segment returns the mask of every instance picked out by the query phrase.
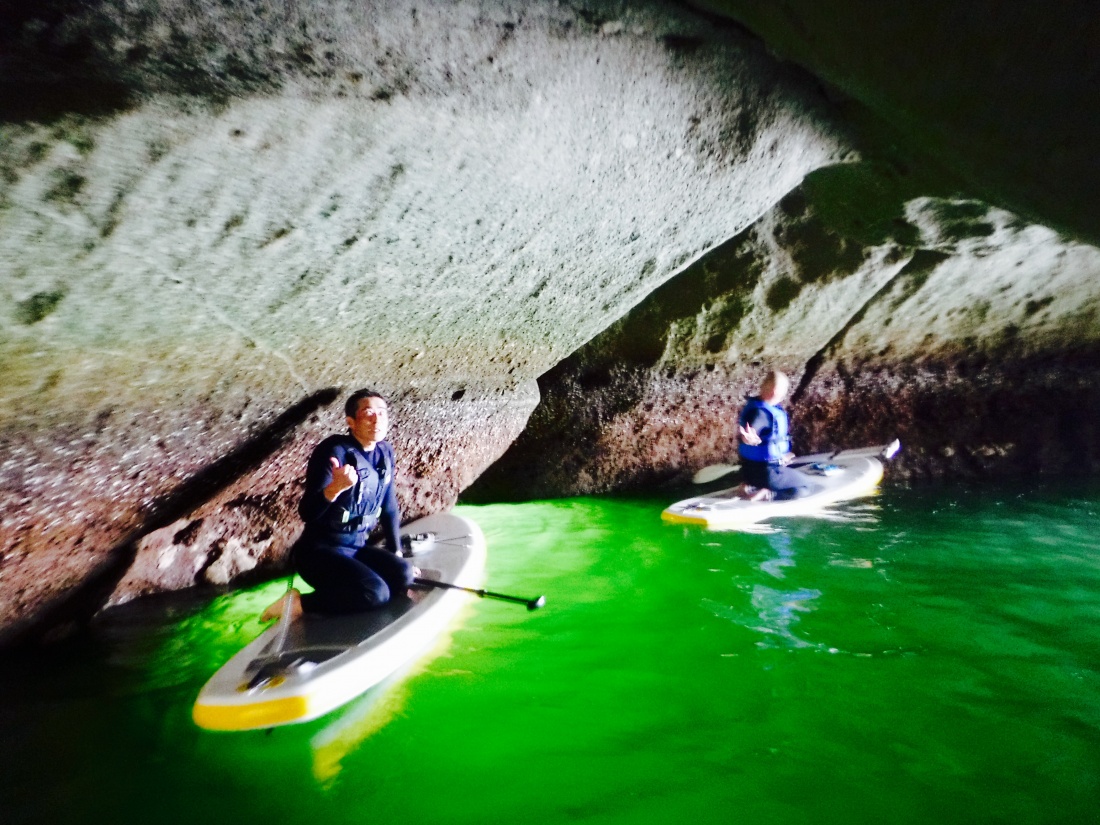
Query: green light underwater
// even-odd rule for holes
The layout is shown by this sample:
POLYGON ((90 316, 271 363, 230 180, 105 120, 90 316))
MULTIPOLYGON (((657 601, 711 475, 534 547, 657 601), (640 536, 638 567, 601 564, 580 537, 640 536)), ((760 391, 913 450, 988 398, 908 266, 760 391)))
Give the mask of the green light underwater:
POLYGON ((208 675, 262 629, 255 616, 286 587, 285 579, 225 595, 184 594, 127 605, 106 616, 90 637, 5 662, 0 708, 0 806, 4 823, 364 823, 644 823, 695 822, 935 823, 1088 821, 1100 792, 1100 548, 1096 533, 1100 485, 1085 482, 1043 488, 1008 485, 899 490, 837 507, 829 517, 780 520, 743 533, 663 525, 658 514, 672 496, 600 497, 510 505, 460 506, 485 531, 489 549, 487 588, 547 596, 543 610, 475 598, 430 656, 342 709, 312 723, 250 733, 210 733, 190 723, 191 702, 208 675))

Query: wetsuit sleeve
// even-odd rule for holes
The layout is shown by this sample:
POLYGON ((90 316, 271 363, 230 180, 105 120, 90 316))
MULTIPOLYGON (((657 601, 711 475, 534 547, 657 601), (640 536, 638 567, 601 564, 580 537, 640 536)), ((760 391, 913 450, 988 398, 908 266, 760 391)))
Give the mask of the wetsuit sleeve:
POLYGON ((303 495, 298 508, 301 519, 307 523, 317 520, 325 514, 333 504, 325 498, 323 491, 332 481, 331 457, 337 457, 330 444, 323 442, 314 451, 308 462, 303 495))
MULTIPOLYGON (((395 470, 389 479, 383 499, 381 509, 380 520, 386 546, 391 552, 398 553, 400 549, 400 511, 396 495, 395 470)), ((394 457, 391 451, 390 456, 391 467, 395 466, 394 457)))

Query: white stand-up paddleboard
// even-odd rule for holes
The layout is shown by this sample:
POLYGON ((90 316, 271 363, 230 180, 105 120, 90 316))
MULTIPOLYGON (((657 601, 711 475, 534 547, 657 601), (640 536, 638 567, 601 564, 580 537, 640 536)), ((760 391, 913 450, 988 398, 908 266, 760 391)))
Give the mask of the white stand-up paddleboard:
POLYGON ((662 512, 662 519, 670 523, 692 524, 710 528, 729 528, 755 523, 771 518, 815 514, 836 502, 868 495, 874 492, 883 475, 883 461, 892 457, 900 448, 900 443, 896 441, 884 446, 799 456, 788 467, 805 475, 804 483, 810 490, 808 495, 793 500, 750 501, 737 497, 735 487, 683 500, 671 505, 662 512))
MULTIPOLYGON (((379 609, 356 614, 336 616, 304 615, 293 622, 279 621, 221 667, 201 690, 193 709, 193 720, 201 727, 213 730, 248 730, 313 720, 350 701, 423 653, 446 628, 469 597, 457 589, 433 588, 411 591, 411 597, 396 593, 390 603, 379 609)), ((402 534, 410 537, 414 564, 422 570, 422 577, 469 587, 480 587, 486 556, 484 536, 475 522, 449 512, 420 519, 402 528, 402 534)))

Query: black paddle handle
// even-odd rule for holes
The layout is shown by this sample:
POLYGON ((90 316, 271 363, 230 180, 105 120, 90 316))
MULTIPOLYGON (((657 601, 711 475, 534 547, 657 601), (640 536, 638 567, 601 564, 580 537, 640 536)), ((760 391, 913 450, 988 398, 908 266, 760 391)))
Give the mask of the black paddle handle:
POLYGON ((529 610, 534 610, 542 607, 545 603, 545 597, 541 596, 531 599, 480 589, 465 587, 450 583, 430 579, 415 577, 414 583, 425 586, 459 590, 477 595, 483 598, 492 598, 526 605, 529 610))

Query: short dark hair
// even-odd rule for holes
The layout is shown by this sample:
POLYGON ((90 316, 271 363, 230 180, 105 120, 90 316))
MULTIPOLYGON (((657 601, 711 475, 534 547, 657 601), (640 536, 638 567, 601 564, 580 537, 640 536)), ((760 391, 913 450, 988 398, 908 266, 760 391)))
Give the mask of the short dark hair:
POLYGON ((367 398, 379 398, 388 404, 387 399, 378 391, 368 388, 364 388, 356 391, 349 396, 345 404, 345 416, 351 418, 355 418, 357 414, 360 401, 367 398))

